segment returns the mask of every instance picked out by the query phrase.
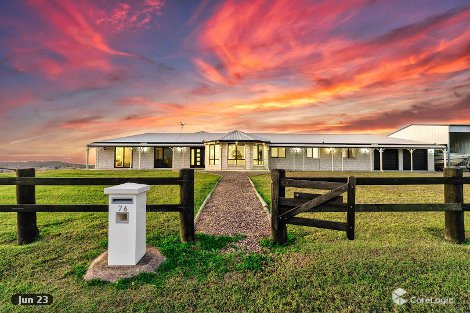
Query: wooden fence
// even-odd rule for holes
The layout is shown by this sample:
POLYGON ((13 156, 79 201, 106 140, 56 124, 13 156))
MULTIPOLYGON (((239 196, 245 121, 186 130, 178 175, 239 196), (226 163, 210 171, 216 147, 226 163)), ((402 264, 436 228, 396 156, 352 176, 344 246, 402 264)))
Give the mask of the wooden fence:
POLYGON ((275 243, 285 243, 287 239, 287 224, 324 228, 345 231, 349 240, 354 240, 355 212, 407 212, 444 211, 445 230, 444 231, 445 239, 459 244, 465 241, 464 220, 464 211, 470 210, 470 205, 464 203, 463 186, 470 183, 470 177, 463 177, 463 170, 455 168, 445 168, 443 177, 351 177, 347 178, 331 177, 320 178, 316 177, 286 177, 285 170, 271 170, 271 218, 272 238, 275 243), (363 185, 444 185, 444 204, 355 204, 355 198, 356 186, 363 185), (305 212, 347 212, 346 223, 296 217, 296 215, 305 212), (285 192, 287 187, 318 189, 331 190, 324 195, 294 192, 294 198, 287 198, 285 192), (346 203, 343 203, 343 198, 338 195, 345 192, 348 194, 346 203))
POLYGON ((129 182, 152 185, 176 185, 180 187, 180 204, 147 204, 147 212, 180 212, 180 230, 181 240, 184 242, 195 240, 194 213, 194 169, 182 169, 179 173, 179 177, 153 177, 137 178, 133 177, 125 178, 98 177, 72 178, 41 178, 35 177, 35 169, 17 169, 17 177, 0 178, 0 185, 16 185, 16 192, 17 204, 0 205, 0 212, 17 212, 17 225, 18 243, 23 244, 33 242, 39 232, 36 220, 36 212, 108 212, 108 205, 92 204, 36 204, 35 193, 35 186, 40 185, 55 185, 59 186, 70 185, 97 185, 116 185, 129 182))

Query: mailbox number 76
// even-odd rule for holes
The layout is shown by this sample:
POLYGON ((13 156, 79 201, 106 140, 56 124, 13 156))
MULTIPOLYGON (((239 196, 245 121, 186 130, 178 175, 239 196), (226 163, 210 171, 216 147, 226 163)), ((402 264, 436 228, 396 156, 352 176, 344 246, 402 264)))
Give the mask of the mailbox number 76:
POLYGON ((122 211, 127 212, 128 210, 127 206, 120 205, 118 206, 119 210, 117 211, 121 212, 122 211))

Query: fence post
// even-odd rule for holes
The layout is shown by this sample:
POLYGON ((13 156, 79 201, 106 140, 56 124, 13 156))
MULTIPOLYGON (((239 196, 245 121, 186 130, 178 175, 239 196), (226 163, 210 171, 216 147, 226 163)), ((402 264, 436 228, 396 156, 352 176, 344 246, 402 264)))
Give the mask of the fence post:
POLYGON ((180 234, 182 242, 195 241, 194 211, 194 169, 180 169, 180 179, 182 180, 182 184, 180 188, 180 202, 182 209, 180 212, 180 234))
POLYGON ((287 229, 285 221, 280 221, 278 217, 282 212, 279 204, 280 200, 280 197, 285 197, 285 187, 281 186, 281 179, 285 179, 285 170, 280 169, 271 170, 271 230, 272 238, 273 242, 281 244, 287 242, 287 229))
MULTIPOLYGON (((36 237, 39 233, 39 230, 37 226, 37 221, 36 212, 17 212, 17 228, 18 244, 22 245, 23 244, 31 243, 36 237)), ((17 204, 35 204, 35 185, 16 185, 16 192, 17 204)), ((17 169, 16 172, 18 178, 25 177, 35 177, 35 168, 28 168, 26 169, 17 169)))
POLYGON ((356 182, 356 177, 352 176, 348 178, 347 204, 347 237, 349 240, 353 240, 355 236, 355 204, 356 182))
MULTIPOLYGON (((464 211, 463 210, 459 211, 445 211, 445 239, 457 243, 463 243, 465 240, 464 217, 464 211)), ((444 184, 444 197, 445 203, 458 203, 463 204, 463 183, 454 184, 444 184)), ((444 168, 444 177, 451 177, 455 179, 463 178, 463 170, 455 168, 444 168)))

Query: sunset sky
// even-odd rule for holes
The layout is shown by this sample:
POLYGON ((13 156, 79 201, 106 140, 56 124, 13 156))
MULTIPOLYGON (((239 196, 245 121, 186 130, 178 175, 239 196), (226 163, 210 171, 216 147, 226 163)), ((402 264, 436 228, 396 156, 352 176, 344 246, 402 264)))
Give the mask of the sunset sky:
POLYGON ((470 123, 470 4, 469 0, 311 1, 294 0, 272 1, 186 1, 166 0, 126 1, 90 0, 22 1, 0 1, 0 160, 62 160, 84 163, 86 144, 97 140, 146 132, 179 132, 178 122, 186 123, 184 132, 241 130, 257 132, 386 133, 408 123, 470 123))

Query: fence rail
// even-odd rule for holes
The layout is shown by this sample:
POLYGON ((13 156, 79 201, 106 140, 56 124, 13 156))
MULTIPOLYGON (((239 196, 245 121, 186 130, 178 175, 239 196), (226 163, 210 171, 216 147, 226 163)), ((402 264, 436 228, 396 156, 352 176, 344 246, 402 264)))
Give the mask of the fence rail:
POLYGON ((465 241, 464 224, 464 211, 470 211, 470 204, 464 204, 463 190, 464 184, 470 184, 470 177, 463 177, 463 170, 455 168, 446 168, 443 177, 311 177, 286 177, 284 170, 271 170, 272 238, 274 242, 283 243, 287 241, 287 233, 286 224, 300 225, 346 231, 349 239, 354 238, 354 230, 348 232, 345 223, 298 217, 294 216, 300 212, 347 212, 348 220, 346 224, 354 226, 354 216, 351 212, 352 208, 356 212, 422 212, 443 211, 445 224, 444 234, 446 239, 453 242, 460 243, 465 241), (397 204, 355 204, 355 188, 349 188, 347 201, 343 204, 343 197, 331 193, 336 189, 344 192, 345 187, 353 178, 356 186, 403 185, 444 185, 444 203, 425 204, 421 203, 397 204), (285 193, 285 187, 331 190, 325 195, 295 192, 293 198, 286 198, 285 193), (328 193, 331 197, 325 197, 328 193), (311 207, 307 204, 315 204, 311 207))
MULTIPOLYGON (((356 185, 437 185, 452 184, 456 185, 465 184, 470 184, 470 177, 356 177, 356 185)), ((347 177, 288 177, 287 180, 295 180, 326 182, 347 183, 347 177)))
MULTIPOLYGON (((0 212, 108 212, 109 205, 95 204, 61 204, 57 205, 37 204, 17 204, 15 205, 0 205, 0 212)), ((184 208, 179 204, 150 204, 146 206, 146 212, 181 212, 184 208)))
POLYGON ((116 185, 130 182, 144 184, 159 186, 166 185, 172 185, 179 186, 180 191, 179 196, 180 200, 180 204, 148 204, 146 207, 147 212, 180 212, 180 227, 181 241, 195 241, 194 212, 194 169, 181 169, 178 177, 134 177, 126 178, 104 177, 69 178, 41 178, 35 177, 35 169, 17 169, 17 177, 0 178, 0 185, 12 185, 16 186, 16 191, 17 203, 0 205, 0 212, 13 212, 17 213, 17 223, 18 243, 23 244, 30 243, 36 238, 39 233, 36 215, 37 212, 108 212, 108 205, 98 204, 36 204, 35 193, 35 186, 40 185, 46 185, 65 186, 69 185, 92 186, 97 186, 116 185))
POLYGON ((152 185, 183 185, 186 181, 178 177, 145 177, 141 178, 135 177, 126 178, 104 177, 67 178, 49 178, 27 177, 10 177, 8 178, 0 178, 0 185, 32 186, 39 185, 53 185, 57 186, 78 185, 88 185, 92 186, 101 185, 117 185, 129 182, 152 185))

